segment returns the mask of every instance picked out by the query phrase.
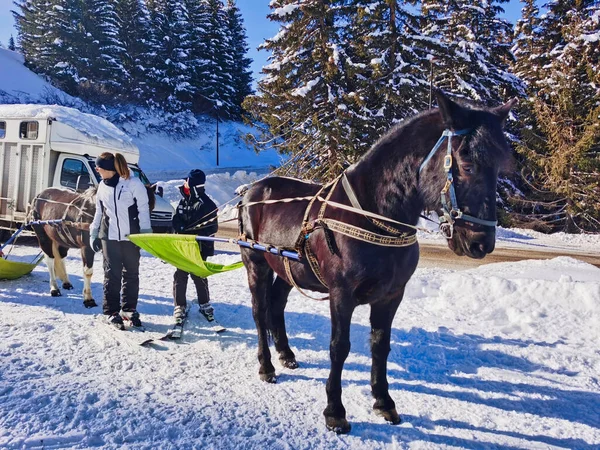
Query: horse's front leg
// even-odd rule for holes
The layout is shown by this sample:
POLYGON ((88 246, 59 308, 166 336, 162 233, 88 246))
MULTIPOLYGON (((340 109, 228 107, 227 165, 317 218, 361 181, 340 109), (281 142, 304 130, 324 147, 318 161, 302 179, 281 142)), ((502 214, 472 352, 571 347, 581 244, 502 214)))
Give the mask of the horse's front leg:
POLYGON ((268 324, 270 321, 270 311, 268 299, 273 281, 273 272, 262 255, 248 253, 257 251, 248 249, 242 251, 242 259, 247 270, 249 287, 252 295, 252 312, 257 330, 258 338, 258 346, 259 376, 261 380, 271 383, 276 383, 276 378, 275 369, 271 361, 271 354, 269 349, 268 324))
POLYGON ((373 406, 375 413, 381 416, 387 421, 393 424, 400 424, 400 418, 396 410, 395 403, 389 394, 389 385, 387 379, 387 360, 390 352, 391 326, 394 317, 402 298, 404 291, 397 297, 387 302, 372 304, 370 317, 371 327, 371 348, 372 356, 371 379, 372 394, 376 401, 373 406))
POLYGON ((280 361, 283 366, 289 369, 295 369, 299 367, 294 354, 289 345, 286 329, 284 313, 288 296, 292 288, 285 280, 277 276, 274 281, 271 292, 271 310, 272 330, 276 351, 278 352, 280 361))
POLYGON ((84 299, 83 304, 85 308, 90 308, 98 306, 92 296, 91 285, 91 281, 93 273, 93 268, 94 258, 95 252, 89 247, 85 246, 81 248, 83 267, 83 297, 84 299))
POLYGON ((341 399, 342 392, 341 379, 343 366, 350 351, 350 324, 355 305, 350 295, 340 290, 330 289, 330 304, 332 331, 331 330, 330 353, 331 367, 326 387, 327 399, 327 405, 323 413, 326 421, 326 428, 339 434, 350 432, 351 427, 346 418, 346 412, 341 399))

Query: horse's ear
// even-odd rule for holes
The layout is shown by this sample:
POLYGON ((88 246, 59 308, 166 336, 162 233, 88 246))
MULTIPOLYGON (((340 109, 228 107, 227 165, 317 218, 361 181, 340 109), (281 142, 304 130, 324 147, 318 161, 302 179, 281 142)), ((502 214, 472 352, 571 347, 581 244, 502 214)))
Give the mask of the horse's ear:
POLYGON ((518 102, 518 99, 515 97, 510 100, 503 105, 500 106, 492 109, 492 112, 499 117, 502 122, 504 123, 507 118, 510 111, 518 102))
POLYGON ((449 98, 443 91, 436 89, 434 92, 436 97, 442 120, 447 129, 455 130, 467 127, 469 123, 468 114, 467 110, 449 98))

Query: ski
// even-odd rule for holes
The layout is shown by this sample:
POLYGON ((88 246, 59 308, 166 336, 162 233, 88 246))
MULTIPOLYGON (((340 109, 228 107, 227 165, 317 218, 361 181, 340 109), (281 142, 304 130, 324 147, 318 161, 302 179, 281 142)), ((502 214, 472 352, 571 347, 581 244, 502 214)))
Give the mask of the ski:
POLYGON ((218 334, 225 332, 227 329, 220 324, 215 318, 214 320, 214 315, 212 320, 208 320, 208 318, 201 313, 200 315, 207 320, 208 323, 212 325, 212 327, 210 327, 211 331, 212 331, 218 334))
POLYGON ((183 329, 189 313, 190 307, 188 306, 186 310, 181 323, 177 323, 173 325, 171 329, 169 329, 165 335, 159 339, 163 341, 170 340, 180 340, 183 334, 183 329))

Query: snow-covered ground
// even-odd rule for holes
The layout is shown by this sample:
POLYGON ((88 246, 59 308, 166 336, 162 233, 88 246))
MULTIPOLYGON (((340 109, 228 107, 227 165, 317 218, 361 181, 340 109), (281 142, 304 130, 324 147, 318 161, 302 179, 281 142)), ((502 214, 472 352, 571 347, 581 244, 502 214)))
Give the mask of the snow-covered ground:
MULTIPOLYGON (((210 277, 210 287, 217 318, 229 331, 216 336, 194 308, 182 342, 162 342, 152 348, 138 347, 139 334, 111 330, 102 321, 99 308, 87 310, 82 307, 80 258, 73 250, 66 263, 75 289, 57 298, 49 297, 48 277, 43 263, 23 279, 0 282, 0 448, 265 449, 501 448, 600 448, 600 269, 571 258, 490 264, 463 271, 420 267, 409 283, 406 295, 393 324, 388 373, 391 393, 405 422, 396 427, 387 424, 371 411, 368 307, 358 307, 352 321, 352 349, 343 374, 343 399, 353 428, 351 434, 342 437, 326 431, 322 415, 329 364, 329 304, 308 300, 293 290, 287 308, 287 322, 291 343, 301 367, 295 371, 284 369, 273 359, 280 377, 276 386, 260 382, 257 375, 256 337, 245 270, 241 269, 210 277)), ((139 309, 151 335, 165 333, 171 322, 173 268, 142 252, 139 309)), ((564 237, 542 239, 522 230, 500 230, 500 239, 522 240, 525 245, 560 246, 564 237)), ((91 290, 98 302, 102 297, 102 272, 99 254, 91 290)), ((211 261, 229 264, 239 259, 238 254, 219 252, 211 261)), ((600 236, 583 239, 580 248, 600 248, 600 236)), ((18 246, 13 253, 33 256, 34 248, 18 246)), ((190 283, 188 298, 195 297, 190 283)), ((176 180, 166 184, 175 189, 176 180)))

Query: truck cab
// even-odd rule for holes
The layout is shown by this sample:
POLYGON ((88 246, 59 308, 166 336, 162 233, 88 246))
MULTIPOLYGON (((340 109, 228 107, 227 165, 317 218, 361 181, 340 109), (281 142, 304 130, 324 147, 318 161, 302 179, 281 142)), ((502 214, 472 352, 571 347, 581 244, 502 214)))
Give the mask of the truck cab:
MULTIPOLYGON (((49 187, 60 187, 81 191, 99 184, 100 178, 95 169, 95 158, 104 152, 122 153, 133 174, 147 185, 152 184, 139 166, 139 150, 129 137, 111 123, 97 116, 86 114, 74 109, 53 105, 0 105, 0 228, 11 228, 26 221, 29 206, 36 194, 49 187)), ((166 232, 170 230, 174 211, 171 205, 157 193, 155 207, 151 214, 152 229, 156 232, 166 232)))

